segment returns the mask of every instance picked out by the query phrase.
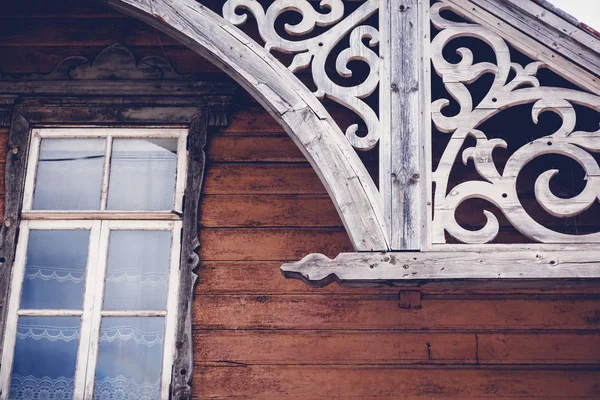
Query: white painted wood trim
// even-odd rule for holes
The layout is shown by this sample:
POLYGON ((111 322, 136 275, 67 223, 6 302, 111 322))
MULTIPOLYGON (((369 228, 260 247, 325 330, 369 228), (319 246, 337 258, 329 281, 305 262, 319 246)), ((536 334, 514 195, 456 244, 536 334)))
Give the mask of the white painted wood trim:
POLYGON ((600 74, 600 40, 584 30, 532 1, 510 0, 469 0, 512 26, 533 37, 539 42, 563 55, 593 73, 600 74))
POLYGON ((81 316, 85 313, 81 310, 73 309, 20 309, 17 313, 18 316, 66 316, 64 317, 71 316, 81 316))
POLYGON ((85 387, 83 399, 88 400, 92 400, 94 391, 95 375, 98 352, 100 332, 100 326, 102 318, 101 312, 103 304, 105 279, 108 253, 108 248, 110 232, 110 228, 108 223, 102 221, 98 241, 98 249, 95 269, 94 280, 90 286, 93 286, 91 311, 90 316, 88 350, 84 365, 86 366, 85 379, 85 387))
POLYGON ((128 0, 105 0, 112 6, 132 16, 140 19, 171 36, 220 67, 254 96, 284 128, 309 161, 324 184, 340 215, 355 249, 363 251, 388 249, 388 243, 383 212, 383 202, 373 181, 356 153, 342 132, 322 105, 305 85, 261 46, 228 22, 194 0, 160 0, 150 1, 128 0))
POLYGON ((392 64, 391 47, 391 37, 392 31, 390 10, 398 0, 380 0, 379 11, 379 30, 380 34, 379 49, 381 64, 379 90, 379 108, 380 128, 379 155, 379 190, 382 198, 384 211, 384 219, 386 227, 386 234, 390 241, 390 245, 394 236, 392 230, 392 205, 394 201, 392 197, 391 179, 392 169, 392 132, 391 89, 391 68, 387 67, 392 64))
POLYGON ((173 138, 177 139, 183 135, 187 135, 187 129, 166 127, 158 128, 136 128, 118 127, 102 128, 98 127, 72 128, 64 128, 46 128, 35 130, 39 132, 41 138, 104 138, 111 136, 114 138, 138 138, 136 139, 151 138, 155 139, 164 138, 173 138))
POLYGON ((102 210, 93 212, 81 211, 31 211, 23 212, 21 216, 23 220, 180 220, 181 216, 172 211, 115 211, 102 210))
POLYGON ((97 127, 71 128, 56 127, 54 128, 33 129, 25 185, 22 219, 161 219, 179 220, 183 206, 183 196, 185 189, 187 165, 187 136, 189 129, 165 127, 159 128, 101 128, 97 127), (63 210, 32 210, 32 205, 39 155, 41 138, 63 139, 92 138, 105 139, 104 159, 100 203, 100 210, 67 211, 63 210), (177 139, 177 167, 176 171, 173 205, 172 211, 160 211, 140 210, 136 211, 118 210, 106 210, 109 188, 112 157, 113 138, 150 139, 177 139))
POLYGON ((163 310, 104 310, 100 312, 102 317, 163 317, 167 315, 167 311, 163 310))
POLYGON ((442 2, 451 6, 453 11, 465 18, 478 24, 486 28, 500 36, 509 43, 517 50, 534 59, 543 62, 549 69, 566 78, 570 81, 584 90, 594 93, 600 93, 600 78, 593 75, 556 52, 543 45, 537 40, 525 34, 498 18, 494 16, 479 6, 470 2, 469 0, 442 0, 442 2))
POLYGON ((110 176, 110 171, 112 159, 112 155, 113 137, 111 134, 106 137, 105 146, 103 172, 102 181, 100 210, 102 211, 106 210, 108 197, 108 192, 110 176))
POLYGON ((187 155, 187 138, 188 130, 185 130, 178 136, 177 157, 176 178, 175 187, 174 210, 181 214, 183 210, 183 199, 185 191, 188 153, 187 155))
POLYGON ((39 156, 40 144, 40 131, 34 128, 31 132, 31 138, 27 163, 27 168, 24 189, 22 210, 27 211, 31 210, 33 199, 36 174, 37 174, 37 165, 39 156))
POLYGON ((169 398, 171 379, 171 372, 176 350, 177 322, 179 317, 178 311, 180 272, 182 221, 174 222, 172 238, 169 280, 166 309, 165 327, 162 370, 161 381, 161 396, 164 400, 169 398))
POLYGON ((86 268, 86 276, 80 332, 80 340, 75 373, 74 399, 82 399, 85 395, 85 388, 87 368, 87 361, 90 349, 90 340, 92 332, 91 325, 94 302, 96 294, 94 290, 97 280, 98 269, 97 266, 99 252, 101 228, 101 221, 94 221, 90 233, 88 249, 88 258, 86 268))
POLYGON ((16 251, 8 301, 8 305, 6 326, 11 328, 6 330, 4 340, 3 351, 0 368, 0 397, 3 399, 8 398, 16 338, 18 318, 17 312, 19 308, 23 278, 24 278, 26 255, 29 232, 28 222, 22 222, 20 226, 20 233, 16 251))
POLYGON ((420 91, 420 111, 419 120, 421 125, 418 134, 421 137, 419 142, 421 153, 420 161, 421 179, 420 208, 419 210, 420 226, 421 224, 419 249, 423 249, 429 246, 432 241, 432 232, 431 232, 433 216, 432 191, 432 130, 431 107, 432 96, 431 93, 431 76, 430 45, 431 40, 430 25, 430 0, 419 0, 419 38, 421 45, 420 49, 421 73, 419 85, 420 91))
POLYGON ((594 251, 573 250, 569 251, 531 251, 527 250, 486 252, 468 251, 361 253, 342 253, 332 260, 321 254, 309 254, 298 262, 282 264, 281 270, 286 277, 304 280, 314 286, 324 286, 334 281, 342 283, 359 282, 404 281, 459 280, 487 279, 492 280, 567 279, 600 279, 600 247, 596 246, 594 251))

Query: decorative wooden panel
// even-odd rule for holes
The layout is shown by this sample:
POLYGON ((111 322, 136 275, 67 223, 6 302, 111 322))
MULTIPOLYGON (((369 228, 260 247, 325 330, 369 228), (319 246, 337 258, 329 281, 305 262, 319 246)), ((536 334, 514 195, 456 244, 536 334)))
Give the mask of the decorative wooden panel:
MULTIPOLYGON (((502 37, 482 25, 448 19, 440 13, 455 10, 446 3, 440 2, 431 7, 431 24, 440 31, 431 42, 431 58, 434 70, 442 78, 444 88, 458 104, 458 112, 447 112, 443 109, 451 103, 447 97, 432 102, 432 119, 437 130, 450 136, 439 162, 433 173, 432 183, 435 187, 432 233, 433 243, 446 243, 445 232, 460 242, 473 244, 490 243, 499 233, 498 217, 487 209, 482 210, 488 220, 484 226, 475 230, 467 229, 459 224, 455 216, 460 205, 471 198, 483 199, 492 204, 507 218, 511 225, 527 238, 540 243, 596 243, 600 238, 600 232, 576 235, 561 233, 542 225, 523 206, 523 196, 517 183, 526 166, 537 158, 551 154, 572 158, 584 169, 586 182, 582 191, 566 198, 557 196, 550 188, 552 178, 559 173, 559 169, 549 169, 535 177, 534 196, 545 212, 561 219, 581 214, 600 200, 600 169, 594 154, 600 153, 600 131, 590 131, 579 129, 577 107, 587 108, 596 113, 600 112, 600 96, 581 90, 571 88, 546 86, 538 80, 537 72, 546 65, 538 60, 523 65, 513 60, 514 52, 502 37), (562 121, 559 127, 531 139, 520 146, 500 137, 490 138, 482 128, 484 122, 498 115, 497 121, 505 125, 507 130, 516 127, 511 121, 502 121, 502 115, 512 108, 526 104, 531 106, 531 118, 536 125, 542 113, 555 113, 562 121), (460 62, 448 62, 446 48, 457 38, 472 38, 475 48, 460 47, 456 51, 460 56, 460 62), (452 177, 453 166, 459 161, 474 164, 478 177, 452 177), (485 74, 493 74, 493 82, 480 101, 473 99, 473 86, 483 85, 481 77, 485 74), (487 44, 495 56, 495 62, 475 61, 483 47, 476 42, 487 44), (512 154, 499 166, 495 149, 510 149, 512 154), (474 146, 469 145, 468 139, 473 138, 474 146)), ((528 122, 524 120, 514 122, 521 125, 528 122)))

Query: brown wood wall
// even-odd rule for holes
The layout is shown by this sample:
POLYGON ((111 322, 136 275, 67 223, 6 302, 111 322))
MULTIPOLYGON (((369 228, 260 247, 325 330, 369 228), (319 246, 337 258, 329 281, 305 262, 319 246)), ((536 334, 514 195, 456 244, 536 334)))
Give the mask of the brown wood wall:
MULTIPOLYGON (((322 184, 293 143, 265 111, 242 95, 234 104, 230 127, 212 133, 207 151, 209 160, 202 201, 201 265, 194 307, 195 369, 194 394, 197 399, 332 399, 469 399, 490 398, 585 399, 600 398, 600 284, 567 284, 534 288, 526 286, 499 289, 457 284, 438 284, 422 288, 421 309, 401 309, 398 288, 345 289, 334 285, 321 289, 310 289, 297 281, 285 280, 278 271, 282 261, 299 259, 307 253, 319 252, 332 256, 351 249, 350 241, 322 184)), ((151 28, 93 3, 30 1, 15 2, 0 19, 0 73, 49 72, 63 57, 77 55, 92 57, 116 41, 130 47, 138 59, 147 55, 165 55, 183 72, 203 72, 212 79, 223 79, 221 74, 207 62, 151 28)), ((7 130, 0 130, 0 153, 4 156, 7 130)), ((0 186, 2 203, 4 189, 0 186)))

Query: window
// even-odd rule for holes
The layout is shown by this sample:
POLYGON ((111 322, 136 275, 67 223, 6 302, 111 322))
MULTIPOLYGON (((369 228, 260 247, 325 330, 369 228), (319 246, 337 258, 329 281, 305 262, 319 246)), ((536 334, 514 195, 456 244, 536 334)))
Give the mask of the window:
POLYGON ((148 399, 168 397, 176 333, 183 195, 185 187, 187 129, 53 128, 32 130, 19 235, 12 278, 0 377, 2 392, 12 399, 47 397, 85 399, 139 398, 148 399))

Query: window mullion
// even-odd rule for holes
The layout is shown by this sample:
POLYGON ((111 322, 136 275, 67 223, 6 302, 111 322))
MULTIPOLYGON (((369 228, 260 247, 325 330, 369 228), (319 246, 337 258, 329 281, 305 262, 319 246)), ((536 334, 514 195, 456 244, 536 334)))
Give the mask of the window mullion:
POLYGON ((104 283, 105 279, 110 227, 108 221, 99 221, 100 226, 98 238, 98 248, 95 268, 94 279, 91 285, 93 296, 93 303, 90 312, 90 327, 87 357, 84 358, 86 366, 85 373, 85 379, 84 396, 75 398, 92 399, 93 397, 94 383, 96 364, 98 352, 100 329, 101 319, 102 319, 101 312, 104 294, 104 283))
POLYGON ((110 167, 112 155, 112 150, 113 136, 109 134, 106 138, 105 156, 103 168, 103 175, 101 197, 101 210, 106 210, 108 194, 110 167))
POLYGON ((101 221, 95 221, 91 229, 89 242, 88 261, 86 271, 87 276, 84 294, 83 313, 81 321, 80 336, 80 343, 78 353, 75 376, 74 398, 78 399, 83 398, 85 391, 87 364, 87 360, 90 349, 92 328, 91 324, 93 317, 94 302, 96 297, 95 288, 98 271, 98 260, 101 229, 101 221))

